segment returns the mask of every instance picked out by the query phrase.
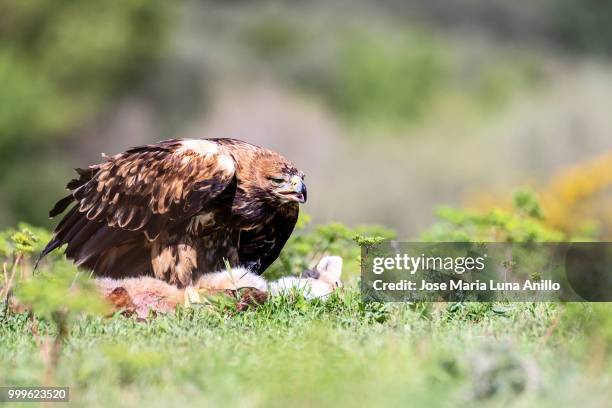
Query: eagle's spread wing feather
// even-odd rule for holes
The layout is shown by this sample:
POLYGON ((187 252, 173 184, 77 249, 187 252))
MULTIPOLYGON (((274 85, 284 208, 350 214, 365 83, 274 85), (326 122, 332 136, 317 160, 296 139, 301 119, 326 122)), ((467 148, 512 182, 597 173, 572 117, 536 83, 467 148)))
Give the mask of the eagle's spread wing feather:
MULTIPOLYGON (((154 241, 161 231, 196 214, 204 205, 225 190, 234 177, 235 165, 232 157, 218 147, 215 142, 205 141, 189 146, 179 140, 171 140, 159 144, 135 148, 109 158, 104 162, 85 169, 76 169, 80 177, 68 183, 67 187, 72 193, 57 203, 50 213, 51 218, 64 211, 73 201, 77 203, 66 215, 55 230, 54 237, 44 250, 42 256, 67 243, 66 254, 80 264, 88 262, 93 255, 101 253, 105 248, 125 242, 127 249, 136 232, 144 233, 149 241, 154 241)), ((138 253, 132 253, 133 258, 138 258, 138 253)))

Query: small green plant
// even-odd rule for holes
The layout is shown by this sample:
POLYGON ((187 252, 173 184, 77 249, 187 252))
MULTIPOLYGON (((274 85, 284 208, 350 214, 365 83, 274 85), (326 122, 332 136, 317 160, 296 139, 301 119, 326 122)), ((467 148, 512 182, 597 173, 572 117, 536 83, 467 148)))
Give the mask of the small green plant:
POLYGON ((97 291, 93 282, 77 270, 69 261, 63 260, 54 263, 53 268, 18 284, 15 291, 19 303, 26 306, 31 312, 33 320, 40 319, 52 323, 55 328, 55 334, 53 338, 48 337, 42 338, 38 335, 36 322, 33 321, 31 326, 46 368, 43 383, 47 385, 52 384, 53 380, 60 358, 63 344, 70 334, 70 328, 76 317, 84 313, 95 313, 104 314, 108 313, 108 307, 97 291))
POLYGON ((106 305, 98 294, 94 283, 87 274, 79 271, 67 260, 56 261, 51 269, 40 273, 30 279, 19 283, 15 291, 19 301, 28 305, 37 317, 57 322, 58 315, 67 322, 83 313, 103 313, 107 311, 106 305))
POLYGON ((543 214, 536 196, 525 190, 515 194, 513 212, 497 208, 484 212, 442 207, 436 212, 439 221, 421 235, 421 240, 428 242, 473 242, 477 241, 490 242, 555 242, 562 241, 567 238, 563 233, 547 226, 543 221, 543 214))
POLYGON ((34 254, 42 249, 41 245, 50 235, 43 230, 32 227, 26 224, 20 224, 18 229, 10 229, 0 232, 0 261, 2 265, 2 277, 0 280, 0 302, 2 302, 2 313, 4 317, 8 312, 8 305, 10 296, 15 282, 18 277, 22 280, 27 278, 31 274, 30 265, 27 261, 34 254))
POLYGON ((71 324, 75 317, 83 313, 103 313, 107 311, 106 305, 98 294, 92 281, 88 279, 66 260, 59 260, 57 255, 53 257, 50 264, 45 264, 45 271, 34 277, 32 273, 32 259, 49 239, 49 233, 43 230, 22 224, 16 229, 10 229, 0 233, 0 258, 2 262, 3 279, 0 291, 0 299, 3 305, 2 318, 6 320, 10 312, 9 303, 19 310, 28 310, 32 319, 41 319, 52 323, 56 330, 54 339, 42 338, 38 334, 38 324, 32 321, 30 326, 38 345, 47 368, 43 382, 47 385, 51 383, 60 357, 62 344, 69 334, 71 324))
POLYGON ((539 201, 537 197, 533 192, 529 190, 523 189, 515 193, 513 200, 514 208, 520 213, 532 218, 541 220, 545 218, 544 217, 539 201))
POLYGON ((356 235, 353 239, 360 247, 370 247, 381 243, 386 240, 386 238, 381 236, 377 236, 373 237, 369 236, 356 235))
POLYGON ((380 226, 359 226, 355 228, 350 228, 340 223, 334 223, 318 226, 310 230, 306 229, 310 221, 310 216, 305 215, 300 217, 294 233, 281 253, 279 258, 264 274, 271 279, 287 275, 300 275, 307 269, 312 269, 321 258, 328 255, 342 256, 344 263, 344 269, 350 272, 359 270, 360 245, 367 240, 372 239, 381 240, 395 238, 395 232, 380 226), (378 237, 376 238, 364 238, 366 237, 378 237))

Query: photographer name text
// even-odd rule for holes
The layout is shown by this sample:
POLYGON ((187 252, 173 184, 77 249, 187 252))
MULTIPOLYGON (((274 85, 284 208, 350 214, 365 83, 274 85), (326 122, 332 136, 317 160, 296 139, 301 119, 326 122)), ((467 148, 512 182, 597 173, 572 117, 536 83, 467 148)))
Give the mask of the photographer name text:
POLYGON ((373 289, 377 291, 445 291, 449 290, 474 291, 558 291, 562 288, 560 284, 551 280, 545 280, 535 281, 527 280, 521 283, 515 282, 501 282, 492 280, 486 281, 482 281, 476 280, 472 282, 461 280, 452 280, 448 282, 431 282, 424 280, 419 282, 408 280, 402 280, 395 282, 386 282, 382 280, 373 280, 372 285, 373 289))

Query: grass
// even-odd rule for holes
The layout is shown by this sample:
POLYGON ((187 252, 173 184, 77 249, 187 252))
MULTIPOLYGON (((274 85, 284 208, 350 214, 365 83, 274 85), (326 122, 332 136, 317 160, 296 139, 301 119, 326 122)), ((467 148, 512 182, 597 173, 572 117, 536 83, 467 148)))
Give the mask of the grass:
MULTIPOLYGON (((362 302, 357 283, 359 248, 352 240, 364 245, 390 233, 383 230, 352 230, 337 223, 305 230, 302 222, 268 277, 291 274, 308 266, 311 254, 335 253, 344 256, 346 285, 326 302, 309 302, 301 298, 275 298, 255 310, 235 314, 232 308, 196 307, 141 323, 121 316, 106 318, 95 315, 94 294, 81 273, 57 253, 34 279, 29 279, 29 262, 22 262, 19 277, 26 277, 15 285, 15 294, 23 303, 31 305, 36 317, 13 313, 0 322, 0 385, 27 385, 52 384, 71 387, 71 404, 77 406, 267 406, 388 406, 405 405, 441 407, 461 405, 474 406, 605 406, 612 395, 612 305, 532 303, 379 304, 362 302)), ((559 239, 558 232, 546 227, 535 195, 522 191, 515 196, 514 210, 497 210, 485 213, 445 209, 440 214, 440 221, 423 236, 425 241, 488 240, 492 236, 507 242, 543 242, 559 239)), ((0 234, 0 246, 8 270, 22 258, 39 252, 49 233, 24 226, 0 234)))
MULTIPOLYGON (((254 311, 234 315, 202 309, 182 310, 173 316, 163 316, 144 324, 119 316, 108 318, 86 316, 76 321, 65 343, 54 379, 54 384, 71 387, 71 406, 330 406, 410 405, 417 406, 454 406, 459 404, 491 406, 555 406, 579 403, 583 406, 601 406, 611 396, 609 356, 593 352, 593 344, 578 325, 564 323, 565 306, 549 304, 441 304, 399 305, 362 304, 356 286, 350 285, 327 302, 308 302, 304 300, 276 299, 254 311)), ((10 316, 0 327, 0 384, 36 385, 41 383, 45 369, 29 318, 24 314, 10 316)), ((40 336, 54 332, 53 326, 42 321, 35 321, 40 336)))

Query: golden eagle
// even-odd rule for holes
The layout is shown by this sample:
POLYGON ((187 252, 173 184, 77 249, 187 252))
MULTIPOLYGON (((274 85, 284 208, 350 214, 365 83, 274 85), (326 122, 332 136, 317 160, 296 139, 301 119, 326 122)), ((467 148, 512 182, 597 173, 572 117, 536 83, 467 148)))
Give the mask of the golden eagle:
POLYGON ((298 217, 299 207, 307 198, 304 174, 280 154, 242 141, 231 139, 174 139, 130 149, 84 169, 76 169, 79 177, 68 183, 69 195, 58 202, 50 212, 50 218, 60 214, 76 202, 55 228, 53 237, 41 254, 41 258, 58 247, 67 244, 65 253, 76 265, 90 269, 98 276, 121 277, 150 275, 182 287, 189 285, 202 274, 222 269, 226 259, 233 266, 243 266, 260 275, 276 259, 292 232, 298 217))

